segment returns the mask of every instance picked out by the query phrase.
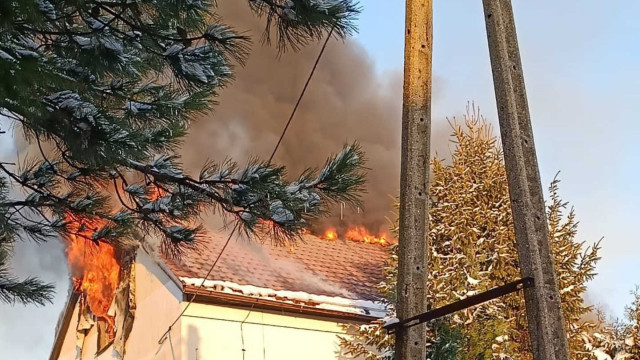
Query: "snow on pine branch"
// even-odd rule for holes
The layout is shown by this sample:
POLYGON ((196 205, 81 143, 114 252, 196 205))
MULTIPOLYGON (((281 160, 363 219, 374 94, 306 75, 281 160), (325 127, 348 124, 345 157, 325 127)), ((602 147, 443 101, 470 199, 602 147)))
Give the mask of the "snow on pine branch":
POLYGON ((361 9, 357 1, 351 0, 249 0, 249 4, 256 13, 267 18, 267 28, 265 32, 265 39, 270 43, 272 32, 276 32, 279 50, 284 50, 289 46, 296 49, 312 41, 318 40, 331 31, 342 39, 356 31, 355 20, 361 9))
POLYGON ((152 213, 175 217, 189 211, 188 206, 197 204, 210 205, 228 214, 234 214, 248 232, 252 232, 262 220, 274 226, 273 231, 276 238, 280 235, 291 237, 307 226, 309 220, 324 213, 329 203, 343 201, 358 204, 365 178, 364 163, 365 159, 358 143, 343 147, 343 151, 328 159, 321 171, 308 170, 292 182, 285 181, 286 171, 284 167, 254 160, 241 169, 236 162, 209 163, 205 166, 197 179, 190 177, 184 173, 176 157, 160 157, 148 165, 132 161, 129 162, 129 167, 151 177, 160 187, 168 190, 172 194, 149 201, 146 196, 147 191, 135 186, 129 186, 125 191, 130 195, 137 198, 136 202, 142 204, 141 210, 146 214, 152 213), (187 205, 185 199, 191 201, 187 205))
MULTIPOLYGON (((16 0, 2 2, 0 42, 0 80, 0 112, 34 147, 32 166, 23 171, 16 165, 1 163, 0 171, 12 184, 0 184, 0 194, 5 189, 25 191, 25 199, 1 196, 0 223, 9 224, 0 230, 0 237, 12 243, 22 238, 41 239, 61 231, 61 220, 67 213, 104 220, 107 224, 94 232, 96 241, 106 241, 118 246, 117 239, 136 241, 139 231, 161 232, 170 245, 194 241, 199 233, 198 220, 203 210, 219 210, 237 217, 248 230, 263 220, 274 226, 276 232, 290 236, 302 228, 307 220, 322 213, 328 201, 356 201, 364 176, 353 148, 331 162, 329 171, 322 169, 323 179, 311 170, 293 181, 286 181, 284 168, 258 162, 238 178, 231 178, 241 171, 223 166, 219 175, 199 179, 188 176, 175 156, 193 120, 212 108, 219 90, 232 82, 234 62, 243 63, 249 53, 250 37, 237 32, 219 16, 213 0, 174 0, 134 1, 16 0), (120 201, 120 208, 112 208, 114 196, 120 201)), ((268 28, 277 23, 285 30, 283 39, 289 44, 304 45, 335 28, 334 35, 344 37, 354 30, 353 20, 358 11, 355 0, 294 0, 289 9, 295 13, 295 21, 281 19, 284 0, 251 0, 254 10, 273 10, 275 22, 268 22, 268 28)), ((11 135, 0 129, 0 139, 11 135)))

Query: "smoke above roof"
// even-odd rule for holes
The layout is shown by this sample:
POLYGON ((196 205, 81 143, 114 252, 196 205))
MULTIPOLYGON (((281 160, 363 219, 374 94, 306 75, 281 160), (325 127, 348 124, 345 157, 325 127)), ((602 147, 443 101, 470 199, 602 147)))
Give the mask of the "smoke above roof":
MULTIPOLYGON (((336 227, 339 233, 348 226, 363 225, 373 232, 384 231, 388 228, 387 218, 392 218, 392 199, 399 191, 402 74, 398 72, 377 76, 373 63, 362 46, 349 39, 343 42, 333 39, 329 43, 293 121, 273 161, 287 166, 291 175, 295 176, 309 166, 321 166, 331 152, 338 151, 344 143, 356 140, 361 143, 368 159, 367 193, 363 195, 363 209, 345 208, 342 212, 338 203, 332 210, 332 216, 317 225, 320 229, 330 225, 336 227)), ((187 168, 196 171, 208 159, 220 160, 229 156, 240 162, 251 156, 269 158, 320 50, 321 43, 311 45, 298 52, 289 51, 279 55, 274 46, 262 46, 260 40, 264 27, 264 22, 252 15, 243 2, 219 2, 221 17, 238 30, 248 32, 255 40, 246 67, 235 69, 236 79, 229 88, 222 90, 214 111, 194 123, 182 152, 187 168)), ((433 141, 445 143, 450 128, 442 125, 434 130, 433 141)))

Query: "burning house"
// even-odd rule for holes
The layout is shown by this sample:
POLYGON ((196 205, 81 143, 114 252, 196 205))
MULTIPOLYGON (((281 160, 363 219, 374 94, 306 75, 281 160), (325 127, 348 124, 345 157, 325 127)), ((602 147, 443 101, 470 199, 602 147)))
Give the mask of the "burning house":
POLYGON ((71 238, 68 254, 74 285, 56 330, 56 337, 50 359, 190 359, 342 359, 338 336, 345 334, 344 323, 366 324, 385 315, 385 308, 378 300, 376 286, 382 279, 381 267, 388 257, 387 238, 368 235, 364 229, 354 229, 350 234, 339 235, 332 229, 320 237, 307 234, 294 246, 288 247, 241 240, 231 240, 211 274, 206 274, 227 240, 225 234, 214 234, 201 242, 199 248, 186 251, 178 260, 153 255, 152 251, 142 248, 128 254, 121 254, 107 244, 98 244, 78 238, 71 238), (183 311, 193 297, 193 302, 183 311))

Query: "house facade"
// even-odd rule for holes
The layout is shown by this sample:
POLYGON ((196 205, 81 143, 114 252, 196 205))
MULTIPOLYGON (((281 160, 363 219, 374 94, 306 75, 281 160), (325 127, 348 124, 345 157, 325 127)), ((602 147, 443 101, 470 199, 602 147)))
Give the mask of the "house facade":
POLYGON ((132 321, 132 327, 115 318, 115 341, 112 333, 107 341, 99 323, 83 312, 82 295, 73 291, 59 323, 50 360, 101 359, 223 360, 305 359, 318 360, 343 359, 338 337, 346 335, 344 324, 365 324, 384 316, 384 306, 379 303, 375 287, 382 279, 381 267, 389 254, 381 245, 339 240, 330 241, 307 235, 293 247, 277 246, 242 240, 231 241, 211 274, 203 280, 227 239, 223 234, 216 234, 203 242, 199 248, 187 251, 179 260, 155 257, 145 250, 139 249, 129 278, 132 294, 127 313, 132 321))

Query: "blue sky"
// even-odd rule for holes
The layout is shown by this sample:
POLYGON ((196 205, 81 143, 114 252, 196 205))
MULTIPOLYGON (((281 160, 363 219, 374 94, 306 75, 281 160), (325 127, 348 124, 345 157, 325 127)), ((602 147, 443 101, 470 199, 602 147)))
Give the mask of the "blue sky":
MULTIPOLYGON (((634 119, 640 99, 638 84, 640 77, 640 24, 637 20, 640 1, 595 1, 543 0, 531 1, 515 0, 514 9, 542 178, 545 185, 561 170, 561 195, 574 206, 580 222, 579 238, 589 243, 604 237, 599 276, 589 285, 589 298, 620 316, 623 306, 630 301, 629 291, 640 282, 640 244, 635 226, 640 217, 640 190, 638 186, 640 150, 640 122, 634 119)), ((474 101, 491 121, 496 121, 495 104, 481 1, 459 0, 434 1, 434 86, 433 123, 464 112, 467 101, 474 101)), ((404 8, 404 0, 370 0, 365 2, 357 40, 364 45, 380 76, 402 71, 404 8)))
MULTIPOLYGON (((640 99, 637 83, 640 78, 640 22, 636 21, 640 10, 640 2, 629 0, 594 1, 554 0, 513 0, 539 160, 543 182, 547 185, 556 173, 561 170, 561 196, 573 205, 580 221, 579 239, 590 243, 604 237, 602 259, 598 268, 600 274, 589 286, 589 299, 601 304, 612 314, 621 315, 623 306, 630 301, 629 291, 640 282, 640 243, 635 227, 640 218, 640 192, 638 188, 640 149, 640 122, 634 119, 640 99)), ((444 122, 446 117, 464 114, 467 101, 474 101, 491 121, 497 120, 483 18, 481 0, 435 0, 434 17, 434 81, 433 122, 444 122)), ((66 296, 67 276, 60 264, 65 262, 59 244, 45 244, 40 250, 50 255, 39 259, 36 264, 14 263, 17 273, 41 274, 45 280, 59 283, 54 306, 44 308, 0 306, 1 323, 14 325, 0 327, 0 354, 8 348, 14 358, 39 359, 48 356, 54 327, 66 296), (28 337, 15 326, 28 327, 34 336, 28 337)), ((404 12, 404 0, 363 0, 364 11, 359 22, 360 32, 356 37, 374 64, 381 79, 396 77, 402 71, 404 12)), ((9 143, 1 142, 0 155, 14 153, 9 143)))

